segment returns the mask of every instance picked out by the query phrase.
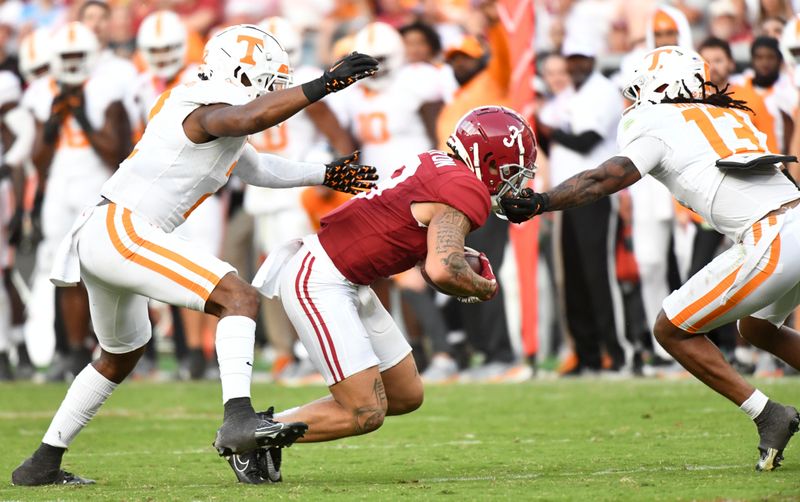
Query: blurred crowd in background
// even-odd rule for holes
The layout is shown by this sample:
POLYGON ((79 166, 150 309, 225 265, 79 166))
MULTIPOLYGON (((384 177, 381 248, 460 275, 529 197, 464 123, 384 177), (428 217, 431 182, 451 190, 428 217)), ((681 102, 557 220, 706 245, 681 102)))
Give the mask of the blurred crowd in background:
MULTIPOLYGON (((55 381, 68 380, 90 361, 96 346, 80 290, 57 290, 47 281, 54 251, 82 207, 99 201, 99 186, 132 151, 149 118, 170 88, 196 79, 206 40, 230 24, 255 23, 276 37, 291 57, 295 85, 316 78, 325 66, 354 50, 377 56, 383 68, 378 75, 314 105, 278 127, 249 138, 257 149, 297 160, 324 161, 359 148, 362 163, 375 165, 384 180, 410 157, 432 148, 447 150, 444 142, 463 113, 478 105, 499 104, 517 107, 534 124, 540 146, 535 189, 544 190, 616 154, 616 128, 626 104, 619 90, 644 52, 669 44, 697 49, 710 65, 709 81, 748 102, 755 123, 776 153, 800 154, 796 68, 800 57, 800 3, 787 0, 514 0, 162 0, 140 1, 0 0, 0 269, 0 380, 33 378, 55 381)), ((409 337, 425 382, 520 382, 540 373, 567 375, 681 375, 680 367, 653 341, 650 329, 667 294, 731 244, 692 213, 679 207, 663 187, 647 177, 629 190, 586 207, 544 216, 515 229, 498 217, 470 236, 467 245, 485 252, 498 273, 503 293, 485 304, 464 305, 430 289, 415 269, 372 286, 409 337)), ((266 256, 283 242, 316 231, 321 218, 350 197, 319 187, 285 190, 253 189, 236 180, 235 171, 225 190, 204 200, 176 232, 233 264, 249 280, 266 256)), ((215 379, 214 317, 150 302, 154 336, 134 376, 140 378, 215 379)), ((262 364, 272 380, 289 385, 322 383, 278 302, 264 301, 259 327, 262 364)), ((774 376, 789 371, 779 362, 746 346, 732 324, 709 335, 741 372, 774 376)))

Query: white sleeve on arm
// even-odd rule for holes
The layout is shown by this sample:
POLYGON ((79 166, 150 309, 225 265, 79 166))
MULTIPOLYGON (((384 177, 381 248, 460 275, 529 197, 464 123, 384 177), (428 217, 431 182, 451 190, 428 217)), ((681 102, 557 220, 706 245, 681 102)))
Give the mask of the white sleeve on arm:
POLYGON ((5 163, 14 167, 21 167, 25 161, 31 158, 35 134, 35 123, 32 114, 27 110, 20 107, 16 107, 7 113, 4 118, 4 122, 15 138, 14 142, 10 149, 6 152, 5 159, 5 163))
POLYGON ((291 161, 275 155, 258 153, 252 145, 247 144, 244 151, 239 160, 235 170, 236 175, 244 182, 255 186, 273 188, 288 188, 292 187, 321 185, 324 181, 326 164, 291 161))
POLYGON ((630 159, 642 176, 659 166, 667 154, 668 146, 662 141, 652 136, 640 136, 629 143, 618 155, 630 159))

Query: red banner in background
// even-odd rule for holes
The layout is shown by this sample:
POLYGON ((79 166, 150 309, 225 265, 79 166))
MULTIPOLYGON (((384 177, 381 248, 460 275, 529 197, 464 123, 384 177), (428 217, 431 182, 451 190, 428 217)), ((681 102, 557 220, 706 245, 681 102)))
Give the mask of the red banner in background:
MULTIPOLYGON (((535 97, 533 86, 535 51, 535 23, 534 0, 499 0, 498 5, 498 13, 508 35, 512 61, 511 92, 511 105, 532 123, 533 104, 535 97)), ((510 236, 516 259, 520 297, 521 327, 521 335, 523 354, 528 358, 535 356, 538 350, 538 292, 537 283, 539 219, 535 219, 522 225, 511 225, 510 236)))

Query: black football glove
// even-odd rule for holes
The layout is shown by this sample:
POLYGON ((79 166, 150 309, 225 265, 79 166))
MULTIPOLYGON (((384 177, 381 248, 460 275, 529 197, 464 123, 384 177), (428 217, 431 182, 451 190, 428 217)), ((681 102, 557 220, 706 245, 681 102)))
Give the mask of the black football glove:
POLYGON ((46 144, 53 145, 58 140, 62 124, 70 113, 76 101, 75 94, 75 89, 71 87, 63 88, 53 99, 51 104, 50 115, 46 122, 43 125, 43 138, 46 144))
POLYGON ((303 92, 311 102, 315 102, 328 94, 339 91, 351 85, 357 81, 374 75, 378 70, 379 63, 375 58, 361 53, 353 52, 338 61, 324 72, 320 78, 306 83, 302 85, 303 92))
POLYGON ((535 193, 531 189, 527 188, 522 190, 519 197, 515 198, 501 198, 499 202, 507 219, 513 223, 521 223, 530 219, 548 210, 549 202, 549 196, 545 193, 535 193))
POLYGON ((93 128, 89 122, 85 106, 85 101, 83 92, 81 88, 77 88, 72 94, 68 102, 70 107, 70 112, 74 117, 84 132, 89 133, 93 132, 93 128))
POLYGON ((339 158, 326 165, 325 179, 323 185, 337 191, 354 194, 367 191, 373 188, 378 177, 375 167, 366 165, 357 164, 360 153, 359 151, 355 151, 347 156, 339 158))

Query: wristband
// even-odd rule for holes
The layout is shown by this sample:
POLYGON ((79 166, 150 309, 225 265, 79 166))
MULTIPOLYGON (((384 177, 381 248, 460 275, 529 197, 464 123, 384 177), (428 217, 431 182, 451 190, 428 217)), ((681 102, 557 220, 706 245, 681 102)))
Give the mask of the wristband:
POLYGON ((305 83, 301 85, 304 94, 311 103, 318 101, 328 94, 327 92, 323 78, 319 78, 305 83))

